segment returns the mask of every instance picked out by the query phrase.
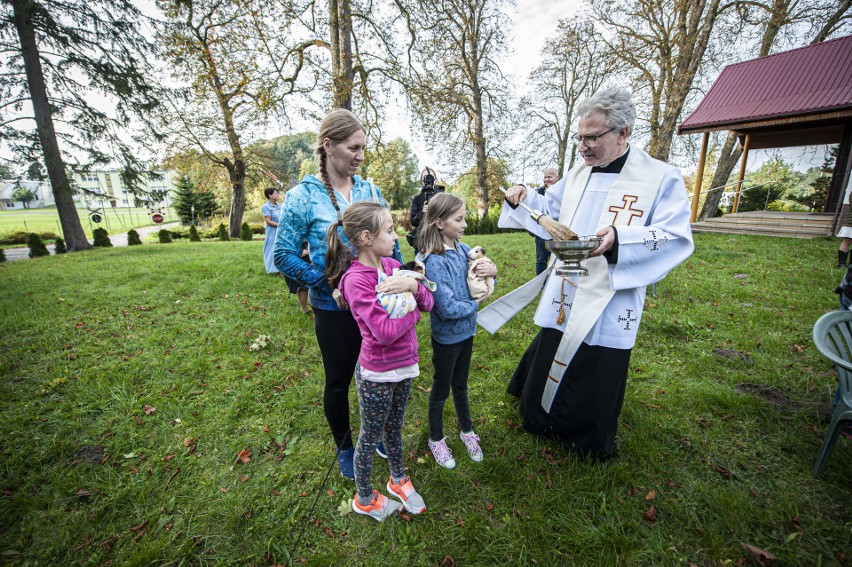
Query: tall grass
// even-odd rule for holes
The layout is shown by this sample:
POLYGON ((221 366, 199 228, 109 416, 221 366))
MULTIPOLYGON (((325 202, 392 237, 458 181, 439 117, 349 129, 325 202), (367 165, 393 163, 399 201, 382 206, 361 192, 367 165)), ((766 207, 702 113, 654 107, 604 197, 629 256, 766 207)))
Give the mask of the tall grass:
MULTIPOLYGON (((339 475, 322 409, 323 372, 310 318, 303 315, 281 279, 264 274, 260 241, 188 243, 94 250, 0 265, 0 369, 0 439, 0 558, 11 565, 286 564, 299 534, 305 532, 292 560, 313 565, 343 564, 482 565, 507 564, 570 565, 758 564, 743 544, 771 552, 780 565, 839 564, 852 553, 851 443, 839 440, 823 476, 815 481, 809 474, 820 445, 835 377, 809 340, 813 321, 837 303, 832 291, 843 274, 834 268, 836 241, 698 234, 696 254, 650 292, 631 368, 618 439, 620 455, 610 466, 580 461, 518 427, 517 402, 504 393, 507 380, 534 333, 529 307, 493 337, 482 330, 476 337, 470 385, 471 406, 486 457, 482 464, 469 462, 455 433, 452 407, 444 416, 459 465, 452 472, 438 467, 428 453, 426 413, 431 372, 428 320, 419 325, 422 376, 414 381, 404 434, 406 466, 428 507, 424 516, 377 522, 342 512, 355 487, 339 475), (260 334, 272 337, 271 347, 251 350, 260 334), (237 461, 242 450, 252 451, 247 463, 237 461)), ((527 234, 468 236, 469 243, 484 245, 499 268, 499 293, 507 292, 534 274, 534 244, 527 234)), ((388 464, 377 459, 373 478, 381 488, 388 464)), ((357 401, 352 390, 353 426, 357 429, 357 401)))

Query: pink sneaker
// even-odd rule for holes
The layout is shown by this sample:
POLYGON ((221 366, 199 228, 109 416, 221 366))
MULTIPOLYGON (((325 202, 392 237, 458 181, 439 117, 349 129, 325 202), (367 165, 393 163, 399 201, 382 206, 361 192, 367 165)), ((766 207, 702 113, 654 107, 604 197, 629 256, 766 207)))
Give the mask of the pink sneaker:
POLYGON ((479 445, 479 437, 472 431, 469 433, 460 433, 460 437, 464 444, 471 459, 476 462, 481 462, 485 456, 479 445))
POLYGON ((446 443, 446 437, 445 437, 439 441, 435 442, 428 440, 428 447, 432 452, 436 460, 439 465, 448 469, 453 469, 456 464, 451 451, 446 443))

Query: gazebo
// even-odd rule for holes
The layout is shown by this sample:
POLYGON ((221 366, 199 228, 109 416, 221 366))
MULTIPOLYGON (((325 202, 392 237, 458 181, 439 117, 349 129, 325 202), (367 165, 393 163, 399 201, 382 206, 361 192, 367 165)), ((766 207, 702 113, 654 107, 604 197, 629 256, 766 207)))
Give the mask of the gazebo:
POLYGON ((825 205, 825 212, 839 212, 852 163, 852 35, 836 39, 727 66, 723 70, 697 108, 678 127, 679 135, 704 133, 692 205, 691 221, 695 222, 708 145, 709 133, 713 131, 731 131, 737 134, 743 149, 733 210, 737 208, 749 150, 810 145, 841 144, 825 205))

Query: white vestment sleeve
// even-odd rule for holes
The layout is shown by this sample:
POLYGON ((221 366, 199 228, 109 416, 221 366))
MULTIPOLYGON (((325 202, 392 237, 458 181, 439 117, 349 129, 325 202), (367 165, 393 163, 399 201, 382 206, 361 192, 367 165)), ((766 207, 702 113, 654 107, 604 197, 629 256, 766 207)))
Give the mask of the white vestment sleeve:
POLYGON ((660 280, 672 269, 691 255, 694 248, 689 218, 690 212, 685 185, 679 169, 669 166, 656 201, 645 225, 625 226, 617 226, 618 242, 618 253, 617 264, 610 268, 610 283, 613 290, 622 290, 650 285, 660 280))
MULTIPOLYGON (((560 211, 565 184, 564 177, 547 190, 545 195, 541 195, 533 189, 528 188, 526 196, 523 202, 529 209, 537 210, 554 219, 558 219, 560 211)), ((531 217, 529 212, 519 205, 515 210, 504 200, 498 224, 499 228, 509 228, 524 229, 545 240, 550 240, 551 236, 531 217)))

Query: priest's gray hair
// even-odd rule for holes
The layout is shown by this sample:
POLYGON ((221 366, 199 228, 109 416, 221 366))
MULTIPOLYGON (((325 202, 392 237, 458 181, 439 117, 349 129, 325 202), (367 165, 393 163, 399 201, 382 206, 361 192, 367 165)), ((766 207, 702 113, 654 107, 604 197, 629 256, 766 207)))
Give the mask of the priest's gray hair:
POLYGON ((627 127, 628 135, 632 133, 636 117, 636 111, 629 91, 623 87, 610 87, 598 91, 590 97, 581 102, 577 109, 578 118, 582 119, 596 112, 601 112, 606 115, 609 126, 618 130, 627 127))

